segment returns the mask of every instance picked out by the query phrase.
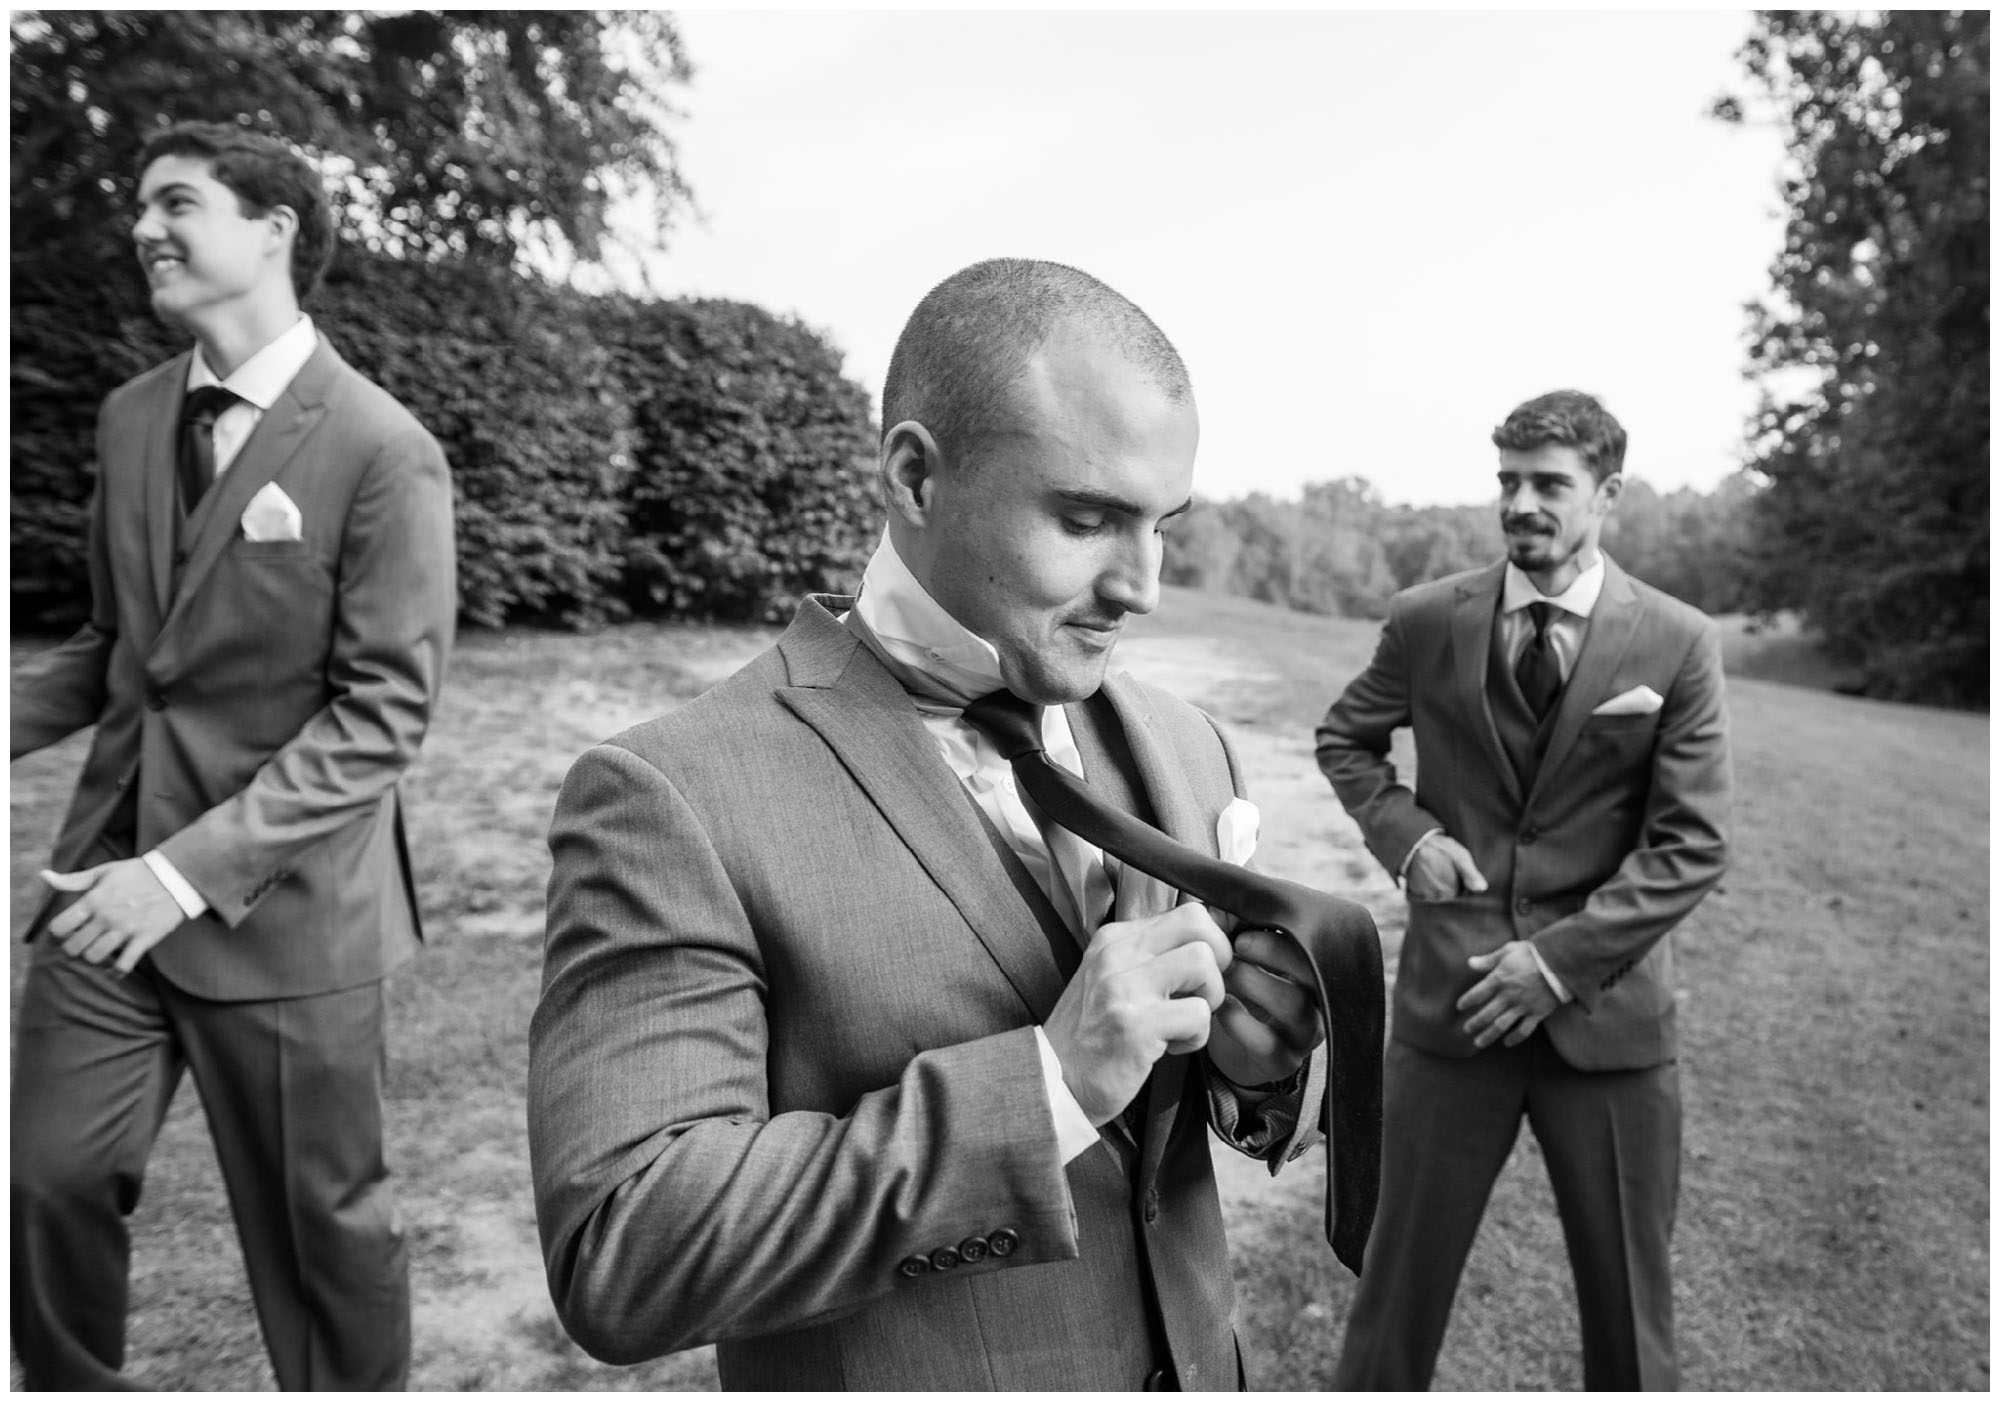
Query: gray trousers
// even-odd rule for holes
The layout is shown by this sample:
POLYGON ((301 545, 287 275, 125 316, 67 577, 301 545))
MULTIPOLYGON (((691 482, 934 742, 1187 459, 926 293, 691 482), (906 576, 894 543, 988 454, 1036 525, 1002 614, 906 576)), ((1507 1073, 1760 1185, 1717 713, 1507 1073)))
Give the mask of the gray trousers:
POLYGON ((1671 1390, 1677 1387, 1669 1250, 1678 1194, 1681 1121, 1677 1068, 1673 1063, 1632 1071, 1584 1072, 1568 1066, 1540 1030, 1517 1048, 1495 1046, 1466 1059, 1438 1057, 1392 1040, 1385 1063, 1384 1153, 1380 1204, 1333 1383, 1335 1390, 1415 1390, 1430 1384, 1461 1273, 1494 1183, 1526 1119, 1543 1150, 1576 1282, 1582 1331, 1585 1387, 1594 1390, 1671 1390))
POLYGON ((28 1389, 122 1389, 130 1245, 126 1219, 138 1203, 148 1158, 183 1071, 191 1071, 202 1099, 240 1238, 263 1336, 280 1389, 399 1389, 406 1385, 410 1332, 407 1250, 393 1210, 382 1153, 383 995, 380 982, 327 994, 266 1002, 212 1002, 188 996, 156 975, 146 960, 127 978, 67 956, 49 940, 30 966, 20 1012, 11 1106, 12 1328, 28 1389))

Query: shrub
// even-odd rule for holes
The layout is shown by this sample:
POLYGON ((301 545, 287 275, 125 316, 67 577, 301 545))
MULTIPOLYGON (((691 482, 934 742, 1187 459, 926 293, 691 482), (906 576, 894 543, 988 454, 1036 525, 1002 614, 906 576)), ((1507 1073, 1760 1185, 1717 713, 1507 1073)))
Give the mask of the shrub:
POLYGON ((783 619, 802 593, 853 587, 867 558, 877 513, 867 464, 876 448, 866 393, 841 375, 838 354, 808 328, 750 305, 716 300, 652 303, 620 298, 601 302, 596 322, 616 361, 635 424, 635 469, 629 486, 623 598, 634 610, 649 615, 756 620, 783 619))
MULTIPOLYGON (((778 619, 804 591, 852 585, 865 558, 875 511, 863 461, 874 449, 866 392, 840 375, 838 354, 808 328, 741 303, 593 298, 473 262, 403 263, 345 249, 308 309, 344 358, 401 400, 440 441, 454 472, 461 616, 483 626, 519 619, 583 627, 628 613, 736 619, 778 619)), ((22 630, 72 627, 87 612, 86 507, 94 476, 94 416, 110 389, 182 349, 185 340, 152 317, 138 274, 107 277, 103 267, 17 261, 14 272, 11 451, 14 627, 22 630)))
POLYGON ((471 262, 427 264, 344 256, 322 293, 314 313, 343 355, 400 400, 438 438, 452 467, 455 492, 461 614, 478 625, 523 618, 574 626, 594 624, 622 612, 614 589, 621 570, 622 496, 630 470, 629 417, 580 309, 581 296, 471 262))

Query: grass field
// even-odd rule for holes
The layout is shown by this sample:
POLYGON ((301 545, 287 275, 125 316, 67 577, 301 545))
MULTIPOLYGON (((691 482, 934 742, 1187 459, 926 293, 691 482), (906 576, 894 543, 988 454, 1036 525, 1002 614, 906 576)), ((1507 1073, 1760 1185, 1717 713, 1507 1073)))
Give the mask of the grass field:
MULTIPOLYGON (((1873 703, 1747 677, 1798 672, 1799 656, 1769 657, 1746 635, 1731 643, 1730 705, 1738 785, 1736 864, 1726 884, 1680 932, 1687 1148, 1677 1243, 1677 1300, 1685 1385, 1703 1389, 1986 1388, 1988 1381, 1988 719, 1873 703)), ((429 746, 408 784, 430 947, 392 986, 390 1153, 414 1250, 415 1388, 696 1390, 715 1386, 706 1349, 623 1370, 596 1365, 566 1341, 546 1300, 535 1241, 524 1148, 525 1030, 537 987, 547 819, 562 772, 590 742, 699 692, 768 642, 770 631, 634 626, 583 638, 511 631, 463 638, 429 746)), ((1232 726, 1266 817, 1261 861, 1273 871, 1355 894, 1375 908, 1392 959, 1403 928, 1398 900, 1311 764, 1311 724, 1372 648, 1375 627, 1171 589, 1160 613, 1135 627, 1119 662, 1206 705, 1232 726)), ((168 1120, 136 1220, 130 1374, 150 1388, 270 1388, 223 1195, 194 1094, 184 1091, 168 1120)), ((1437 1382, 1450 1388, 1570 1388, 1580 1384, 1571 1288, 1550 1198, 1532 1142, 1522 1143, 1497 1189, 1462 1287, 1437 1382)), ((1252 1383, 1274 1389, 1325 1387, 1353 1286, 1316 1238, 1321 1161, 1317 1153, 1276 1180, 1226 1154, 1219 1160, 1252 1383)), ((78 738, 12 767, 12 916, 18 932, 83 748, 78 738)))

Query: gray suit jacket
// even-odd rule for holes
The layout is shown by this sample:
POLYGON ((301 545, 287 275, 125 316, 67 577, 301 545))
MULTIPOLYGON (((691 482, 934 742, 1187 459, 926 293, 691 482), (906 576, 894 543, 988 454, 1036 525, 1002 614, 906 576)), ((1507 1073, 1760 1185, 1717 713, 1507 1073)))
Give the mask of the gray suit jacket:
POLYGON ((98 727, 51 862, 61 872, 84 865, 127 788, 136 782, 137 850, 159 847, 213 907, 154 948, 152 963, 177 986, 211 1000, 266 999, 327 992, 377 979, 415 950, 419 927, 396 784, 420 745, 442 677, 456 610, 451 484, 439 445, 398 402, 347 365, 324 339, 178 533, 175 461, 177 425, 190 357, 181 355, 113 391, 100 413, 89 547, 92 605, 89 621, 65 643, 27 662, 12 679, 10 742, 16 758, 93 723, 98 727), (301 540, 251 542, 238 524, 253 495, 274 481, 300 509, 301 540))
MULTIPOLYGON (((715 1340, 728 1388, 1132 1388, 1157 1361, 1146 1298, 1156 1299, 1172 1364, 1187 1387, 1236 1386, 1230 1273, 1208 1153, 1205 1077, 1198 1058, 1167 1057, 1149 1082, 1136 1149, 1106 1143, 1060 1165, 1033 1032, 1065 986, 1058 947, 999 857, 974 808, 895 678, 815 599, 771 650, 708 694, 586 753, 570 772, 554 819, 544 990, 531 1027, 530 1138, 539 1219, 552 1294, 567 1328, 595 1356, 628 1362, 715 1340)), ((1070 715, 1092 784, 1152 812, 1176 838, 1214 853, 1216 818, 1237 790, 1231 756, 1206 716, 1118 675, 1070 715)), ((1121 880, 1120 918, 1166 908, 1172 893, 1121 880)))
POLYGON ((1392 1035, 1437 1054, 1464 1057, 1475 1050, 1454 1003, 1478 979, 1465 960, 1514 939, 1529 939, 1576 999, 1543 1023, 1563 1058, 1583 1070, 1659 1065, 1677 1054, 1670 932, 1726 870, 1730 779, 1718 635, 1705 615, 1631 578, 1606 557, 1607 576, 1531 787, 1524 791, 1495 726, 1487 698, 1488 665, 1504 564, 1414 587, 1393 599, 1376 656, 1330 709, 1316 732, 1318 761, 1374 853, 1393 873, 1422 833, 1439 826, 1467 847, 1489 886, 1486 892, 1441 902, 1412 902, 1396 982, 1392 1035), (1593 715, 1601 704, 1637 686, 1651 687, 1664 703, 1652 714, 1593 715), (1399 781, 1387 754, 1393 730, 1408 725, 1417 745, 1415 788, 1399 781))

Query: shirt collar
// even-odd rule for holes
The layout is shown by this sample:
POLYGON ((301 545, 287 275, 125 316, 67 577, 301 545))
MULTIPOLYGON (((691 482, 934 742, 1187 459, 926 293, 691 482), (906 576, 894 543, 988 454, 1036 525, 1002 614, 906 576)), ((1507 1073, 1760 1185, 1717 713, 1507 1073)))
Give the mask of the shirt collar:
POLYGON ((1605 581, 1605 557, 1600 549, 1594 563, 1586 569, 1560 595, 1548 596, 1541 594, 1526 574, 1510 561, 1505 566, 1502 602, 1502 612, 1514 612, 1537 602, 1547 602, 1585 619, 1591 617, 1605 581))
POLYGON ((301 315, 300 319, 244 362, 225 380, 215 374, 197 346, 190 367, 186 388, 190 390, 219 383, 261 412, 268 412, 311 357, 317 345, 316 331, 309 317, 301 315))
POLYGON ((864 622, 893 659, 931 684, 939 698, 959 706, 1004 686, 998 652, 989 642, 968 630, 929 594, 898 554, 886 529, 866 568, 855 607, 864 622))

